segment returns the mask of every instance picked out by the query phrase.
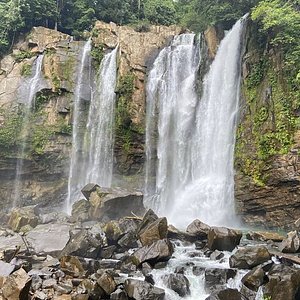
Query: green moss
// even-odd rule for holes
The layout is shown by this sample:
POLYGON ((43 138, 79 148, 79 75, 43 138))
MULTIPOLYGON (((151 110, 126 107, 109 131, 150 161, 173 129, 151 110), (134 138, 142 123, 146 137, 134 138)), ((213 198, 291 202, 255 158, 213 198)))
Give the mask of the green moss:
POLYGON ((35 100, 35 108, 34 106, 35 111, 40 111, 44 105, 50 101, 51 97, 51 93, 48 93, 50 92, 45 90, 38 93, 37 94, 35 100))
POLYGON ((72 125, 68 124, 66 124, 63 120, 58 126, 56 132, 62 134, 66 135, 70 135, 71 137, 72 133, 72 125))
POLYGON ((98 69, 99 68, 101 63, 104 56, 104 45, 102 44, 96 45, 94 43, 91 51, 91 55, 93 59, 93 64, 96 69, 98 69))
POLYGON ((53 86, 54 90, 57 91, 60 89, 61 85, 61 79, 59 78, 57 74, 51 74, 51 79, 53 86))
POLYGON ((54 133, 54 129, 52 126, 38 125, 33 128, 32 136, 31 137, 31 141, 30 146, 31 144, 31 154, 34 155, 40 155, 44 154, 45 148, 48 143, 50 138, 52 137, 54 133))
POLYGON ((21 76, 26 77, 30 77, 32 74, 32 68, 31 64, 26 63, 22 65, 21 70, 20 72, 21 76))
POLYGON ((76 63, 74 58, 73 57, 69 57, 63 64, 62 62, 62 69, 63 73, 62 75, 63 79, 71 84, 72 82, 72 78, 74 73, 75 63, 76 63))
POLYGON ((24 59, 28 59, 34 57, 35 55, 35 54, 29 51, 23 50, 21 50, 21 51, 13 55, 15 59, 16 62, 20 62, 24 60, 24 59))

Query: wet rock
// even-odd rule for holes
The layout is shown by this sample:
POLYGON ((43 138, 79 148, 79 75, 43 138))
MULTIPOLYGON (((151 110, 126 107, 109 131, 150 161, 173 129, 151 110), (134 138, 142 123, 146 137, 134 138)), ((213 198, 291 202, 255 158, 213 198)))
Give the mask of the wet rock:
POLYGON ((101 275, 101 276, 97 281, 97 282, 99 285, 104 291, 107 295, 109 295, 116 290, 116 284, 113 277, 110 274, 106 273, 105 273, 101 275))
POLYGON ((155 242, 149 246, 146 246, 139 249, 132 255, 133 261, 137 266, 140 265, 145 262, 149 262, 152 266, 153 265, 158 262, 163 261, 168 261, 171 257, 174 251, 174 249, 172 243, 167 239, 163 239, 165 240, 160 240, 156 242, 155 242))
POLYGON ((270 297, 270 299, 280 300, 295 299, 299 299, 300 275, 300 269, 293 267, 291 267, 280 264, 281 265, 274 265, 268 273, 268 277, 269 281, 265 286, 264 295, 266 297, 270 297))
POLYGON ((73 236, 72 236, 63 250, 62 249, 61 256, 63 256, 68 255, 89 258, 95 258, 99 257, 101 248, 106 245, 106 240, 101 237, 100 235, 96 235, 90 230, 85 230, 85 229, 80 231, 73 236))
POLYGON ((207 244, 207 241, 196 241, 195 244, 195 249, 197 250, 201 250, 205 248, 207 244))
POLYGON ((168 228, 168 233, 167 237, 170 239, 179 240, 183 242, 190 242, 192 243, 196 241, 197 239, 197 237, 189 233, 178 230, 177 228, 172 225, 169 225, 168 228))
POLYGON ((163 278, 162 278, 166 286, 176 292, 180 297, 184 297, 188 295, 190 295, 190 284, 187 278, 182 274, 170 274, 168 275, 164 275, 163 278))
POLYGON ((79 222, 86 221, 90 219, 89 215, 90 205, 89 201, 82 199, 83 200, 76 201, 72 206, 71 221, 74 222, 79 222))
POLYGON ((250 240, 261 241, 266 241, 270 240, 276 242, 281 242, 284 238, 285 237, 280 234, 275 232, 254 232, 250 231, 250 232, 246 234, 246 238, 250 240))
POLYGON ((159 262, 155 263, 154 268, 155 269, 163 269, 167 266, 167 262, 165 261, 161 262, 159 262))
POLYGON ((0 278, 0 289, 4 298, 4 299, 15 300, 20 300, 18 299, 26 300, 28 299, 29 291, 31 283, 31 279, 28 275, 25 270, 21 268, 13 273, 9 276, 0 278))
POLYGON ((228 251, 232 251, 240 242, 242 236, 242 232, 236 230, 230 229, 223 227, 213 227, 209 230, 208 235, 208 247, 212 250, 228 251))
POLYGON ((285 238, 279 246, 279 251, 283 252, 284 253, 295 253, 299 251, 300 247, 300 239, 297 231, 292 231, 287 234, 287 238, 285 238))
POLYGON ((229 259, 229 261, 230 267, 234 268, 245 269, 250 269, 258 265, 268 261, 271 257, 270 253, 269 252, 266 247, 262 246, 258 246, 254 247, 249 246, 247 247, 239 248, 229 259))
POLYGON ((239 291, 235 289, 231 289, 229 288, 227 289, 226 289, 218 291, 215 292, 205 299, 206 300, 242 300, 242 297, 239 291))
POLYGON ((204 274, 205 272, 205 268, 200 266, 193 266, 192 271, 195 276, 200 276, 204 274))
POLYGON ((99 268, 104 269, 116 269, 120 267, 121 266, 121 262, 120 260, 112 259, 101 259, 103 260, 99 261, 99 268))
POLYGON ((212 268, 214 269, 205 269, 205 290, 210 293, 216 291, 216 290, 221 288, 227 283, 230 278, 234 278, 236 274, 236 270, 230 269, 212 268))
POLYGON ((210 254, 210 259, 213 260, 219 260, 223 258, 224 257, 224 253, 220 251, 216 250, 210 254))
POLYGON ((136 300, 163 300, 165 295, 165 294, 164 290, 153 286, 153 285, 147 282, 142 281, 133 279, 127 279, 124 284, 124 288, 129 298, 132 298, 136 300))
POLYGON ((128 298, 126 294, 123 290, 119 289, 118 289, 110 295, 110 299, 113 300, 128 300, 128 298))
POLYGON ((113 255, 117 248, 115 245, 111 245, 113 246, 108 246, 101 249, 100 254, 99 256, 104 259, 108 259, 112 258, 113 255))
POLYGON ((96 190, 101 188, 100 187, 100 186, 96 184, 92 183, 90 183, 83 187, 83 190, 82 188, 81 192, 87 200, 89 200, 91 195, 91 193, 98 191, 96 190))
POLYGON ((39 221, 38 216, 35 215, 34 209, 33 205, 28 207, 16 208, 12 210, 8 223, 8 226, 13 230, 17 232, 24 226, 29 225, 33 228, 37 226, 39 221))
POLYGON ((131 191, 119 188, 96 188, 96 191, 91 192, 88 200, 90 201, 91 207, 89 211, 90 217, 94 220, 100 220, 106 222, 110 220, 117 220, 123 217, 132 215, 132 213, 136 215, 142 215, 145 210, 143 203, 143 197, 142 193, 135 191, 131 191))
POLYGON ((259 287, 265 283, 265 274, 264 270, 260 267, 256 267, 245 275, 242 279, 242 283, 248 288, 256 292, 258 291, 259 287))
POLYGON ((187 230, 186 228, 187 233, 191 234, 200 240, 205 239, 206 239, 211 228, 210 226, 202 222, 198 219, 195 219, 189 226, 188 224, 187 230))
POLYGON ((33 249, 35 253, 44 254, 49 254, 54 256, 58 256, 67 244, 70 238, 69 231, 70 227, 69 225, 57 223, 58 224, 51 224, 39 225, 27 234, 26 238, 33 249))
POLYGON ((147 246, 152 244, 154 242, 162 239, 167 238, 168 230, 167 218, 160 218, 150 223, 141 230, 139 231, 138 236, 143 246, 147 246))
POLYGON ((152 271, 152 266, 148 263, 143 263, 142 266, 142 272, 144 276, 150 274, 152 271))

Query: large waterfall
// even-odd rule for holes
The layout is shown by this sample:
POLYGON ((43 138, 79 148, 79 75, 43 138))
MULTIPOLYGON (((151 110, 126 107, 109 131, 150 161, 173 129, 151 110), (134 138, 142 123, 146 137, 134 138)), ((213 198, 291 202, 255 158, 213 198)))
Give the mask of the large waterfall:
POLYGON ((234 219, 234 178, 233 160, 238 102, 240 90, 240 67, 243 24, 243 19, 237 22, 221 43, 216 56, 207 75, 204 77, 202 97, 197 96, 196 89, 196 75, 199 59, 199 55, 192 35, 183 35, 175 38, 171 46, 163 50, 157 59, 152 70, 149 74, 147 92, 147 157, 146 204, 156 210, 159 214, 167 216, 170 222, 180 227, 185 226, 196 218, 213 225, 230 224, 234 219), (153 173, 156 157, 157 159, 156 174, 153 173), (155 135, 158 131, 157 146, 155 148, 155 135), (159 121, 154 120, 157 112, 159 121), (155 182, 152 186, 153 177, 155 177, 155 182))
POLYGON ((73 142, 68 184, 68 193, 66 201, 66 209, 70 213, 72 203, 80 198, 80 192, 84 185, 91 182, 107 187, 111 185, 113 158, 113 125, 114 119, 116 74, 117 64, 116 60, 117 56, 117 48, 105 55, 101 63, 98 75, 94 83, 92 73, 92 69, 90 53, 91 49, 91 40, 84 45, 75 95, 73 123, 73 142), (86 99, 82 96, 88 94, 90 102, 88 116, 85 115, 83 103, 86 99))
POLYGON ((22 143, 18 155, 19 157, 17 161, 13 195, 13 201, 12 206, 15 207, 20 205, 20 201, 21 195, 20 196, 21 181, 21 177, 23 173, 24 163, 24 158, 29 132, 30 117, 35 104, 34 102, 36 94, 41 88, 43 82, 42 71, 43 55, 39 55, 33 65, 32 70, 33 75, 31 78, 25 79, 23 84, 21 86, 19 92, 20 103, 23 105, 23 117, 21 137, 22 137, 22 143))

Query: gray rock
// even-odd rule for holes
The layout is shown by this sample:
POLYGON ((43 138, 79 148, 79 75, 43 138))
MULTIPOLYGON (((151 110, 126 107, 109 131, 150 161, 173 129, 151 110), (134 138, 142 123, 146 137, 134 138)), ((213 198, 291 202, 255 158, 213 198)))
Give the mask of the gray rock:
POLYGON ((186 230, 187 232, 188 233, 194 236, 199 240, 206 239, 211 228, 210 226, 202 222, 198 219, 196 219, 189 225, 188 226, 186 230))
POLYGON ((57 280, 53 278, 49 278, 49 279, 44 280, 42 284, 42 288, 45 289, 52 288, 57 284, 57 280))
POLYGON ((116 290, 116 284, 113 277, 110 274, 106 273, 105 273, 101 275, 101 276, 97 281, 98 285, 102 288, 107 295, 110 295, 112 293, 116 290))
POLYGON ((15 269, 15 265, 11 264, 12 263, 7 263, 1 260, 0 261, 0 276, 5 277, 9 276, 15 269))
POLYGON ((242 300, 242 296, 239 291, 235 289, 231 289, 227 288, 219 291, 214 292, 214 293, 205 299, 206 300, 242 300))
POLYGON ((268 261, 271 257, 271 256, 266 247, 262 246, 257 246, 253 247, 249 246, 247 247, 239 248, 229 259, 229 261, 230 267, 234 268, 245 269, 249 269, 268 261))
POLYGON ((123 290, 119 289, 118 288, 115 292, 111 293, 110 298, 112 300, 128 300, 128 298, 126 294, 123 290))
POLYGON ((242 232, 235 230, 223 227, 213 227, 209 230, 208 235, 208 245, 209 249, 213 250, 228 251, 232 251, 240 242, 242 236, 242 232))
POLYGON ((142 281, 133 279, 127 279, 124 284, 124 288, 129 298, 132 298, 136 300, 163 300, 165 296, 165 294, 164 290, 153 286, 153 285, 147 282, 142 281))
POLYGON ((90 219, 89 212, 91 206, 89 201, 82 199, 83 200, 76 201, 72 206, 71 221, 74 222, 79 222, 86 221, 90 219))
POLYGON ((223 258, 224 257, 224 253, 218 250, 216 250, 210 254, 210 259, 215 260, 219 260, 223 258))
POLYGON ((236 270, 230 269, 213 268, 211 269, 205 269, 205 290, 209 293, 211 293, 215 291, 224 287, 230 278, 234 278, 236 274, 236 270))
POLYGON ((256 292, 258 291, 259 287, 263 285, 265 281, 265 273, 263 269, 259 266, 258 266, 246 274, 242 279, 242 283, 248 288, 256 292))
POLYGON ((96 189, 100 189, 100 186, 96 184, 90 183, 83 187, 83 189, 81 191, 84 196, 87 200, 89 200, 91 193, 92 193, 96 191, 98 190, 96 189))
POLYGON ((292 231, 287 234, 287 238, 283 240, 281 244, 279 246, 279 251, 280 251, 284 253, 295 253, 299 251, 300 247, 300 239, 297 231, 292 231))
POLYGON ((176 292, 180 297, 184 297, 188 295, 190 295, 190 284, 187 278, 182 274, 170 274, 168 275, 164 275, 163 278, 162 278, 166 286, 176 292))
POLYGON ((43 281, 40 276, 36 275, 32 275, 34 276, 31 276, 32 281, 31 285, 31 289, 34 291, 39 290, 42 286, 43 281))

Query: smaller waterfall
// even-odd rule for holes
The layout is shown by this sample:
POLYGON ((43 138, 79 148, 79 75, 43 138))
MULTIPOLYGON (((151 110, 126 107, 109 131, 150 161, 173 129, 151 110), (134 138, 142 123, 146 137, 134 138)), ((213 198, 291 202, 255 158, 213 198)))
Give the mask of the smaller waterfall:
MULTIPOLYGON (((87 123, 82 130, 82 134, 79 138, 78 131, 79 118, 75 118, 79 113, 75 106, 73 129, 73 147, 69 177, 67 204, 67 211, 70 212, 72 203, 80 198, 81 194, 80 192, 84 185, 88 183, 93 182, 106 187, 110 187, 112 178, 114 133, 114 115, 116 95, 115 93, 117 69, 117 47, 113 51, 105 55, 101 63, 95 89, 93 88, 90 104, 87 123)), ((81 91, 78 87, 75 102, 79 100, 81 91)), ((82 65, 86 59, 83 54, 82 65)), ((90 45, 86 48, 90 50, 90 45)))
POLYGON ((21 177, 23 173, 24 163, 24 157, 27 144, 27 140, 29 133, 29 127, 31 112, 34 106, 34 102, 36 93, 40 90, 43 82, 42 71, 43 55, 39 55, 36 60, 33 66, 33 77, 27 80, 25 80, 25 84, 21 86, 20 95, 20 101, 23 105, 24 109, 24 116, 22 126, 22 143, 21 148, 18 155, 19 157, 17 161, 16 168, 16 173, 14 186, 13 199, 13 207, 19 206, 21 197, 20 193, 21 183, 21 177))

